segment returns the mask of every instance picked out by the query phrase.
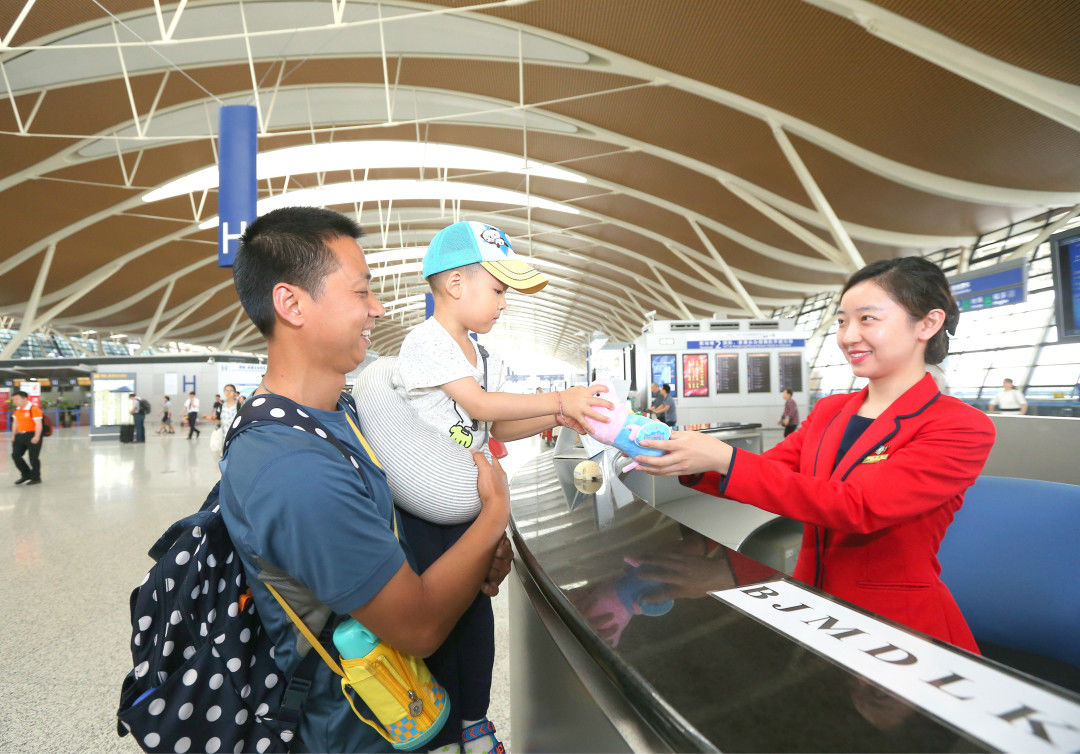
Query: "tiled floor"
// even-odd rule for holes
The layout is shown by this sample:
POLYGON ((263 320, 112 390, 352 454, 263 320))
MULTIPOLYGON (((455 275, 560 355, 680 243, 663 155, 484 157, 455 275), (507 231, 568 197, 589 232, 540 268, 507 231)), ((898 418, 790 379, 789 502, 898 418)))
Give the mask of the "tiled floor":
MULTIPOLYGON (((136 744, 115 734, 115 716, 121 681, 131 664, 128 597, 151 564, 145 552, 171 522, 197 509, 219 474, 208 448, 208 432, 199 440, 187 441, 182 434, 161 437, 150 433, 145 444, 123 445, 117 442, 90 442, 84 430, 60 430, 46 441, 41 455, 43 484, 29 487, 12 485, 18 474, 10 460, 10 434, 2 432, 3 469, 0 473, 0 752, 136 752, 136 744)), ((508 628, 505 596, 496 599, 496 661, 490 716, 510 747, 508 628)), ((539 450, 532 440, 513 444, 507 470, 519 467, 539 450)))

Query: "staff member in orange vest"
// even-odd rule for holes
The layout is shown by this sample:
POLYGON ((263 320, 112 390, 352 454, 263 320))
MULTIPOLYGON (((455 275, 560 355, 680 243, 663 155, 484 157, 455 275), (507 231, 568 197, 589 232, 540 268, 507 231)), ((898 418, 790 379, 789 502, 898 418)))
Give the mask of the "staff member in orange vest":
POLYGON ((43 426, 43 416, 40 408, 29 401, 28 394, 20 389, 14 393, 12 400, 15 408, 13 413, 14 419, 12 426, 12 458, 21 475, 19 479, 15 481, 16 485, 41 483, 41 472, 40 457, 43 426), (29 466, 22 458, 29 451, 29 466))
POLYGON ((982 412, 940 392, 925 366, 940 363, 948 353, 947 333, 954 334, 960 313, 942 271, 926 259, 908 257, 875 262, 855 273, 845 284, 837 314, 837 342, 856 375, 870 381, 860 392, 822 397, 800 428, 764 454, 755 454, 700 433, 674 432, 669 441, 645 441, 641 444, 669 451, 662 457, 639 456, 636 460, 652 474, 680 475, 680 482, 694 489, 743 502, 805 523, 802 545, 794 576, 844 600, 968 650, 979 651, 957 605, 939 576, 938 547, 968 488, 982 470, 995 438, 994 426, 982 412))

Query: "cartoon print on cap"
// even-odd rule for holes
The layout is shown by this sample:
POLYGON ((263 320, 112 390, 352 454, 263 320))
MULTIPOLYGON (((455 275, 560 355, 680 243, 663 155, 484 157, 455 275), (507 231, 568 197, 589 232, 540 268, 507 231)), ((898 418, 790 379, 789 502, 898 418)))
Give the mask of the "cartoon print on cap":
POLYGON ((485 226, 479 235, 482 241, 494 246, 505 254, 508 250, 512 252, 512 247, 507 237, 503 231, 492 226, 485 226))

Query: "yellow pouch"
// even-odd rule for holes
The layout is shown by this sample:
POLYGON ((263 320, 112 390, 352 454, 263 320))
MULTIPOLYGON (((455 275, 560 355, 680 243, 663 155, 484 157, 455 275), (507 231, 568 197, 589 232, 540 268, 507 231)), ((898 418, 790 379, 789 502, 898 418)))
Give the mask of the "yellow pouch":
POLYGON ((410 750, 423 746, 441 730, 449 713, 450 705, 445 689, 435 681, 423 660, 404 654, 381 641, 370 653, 361 658, 341 659, 341 665, 344 675, 341 682, 342 690, 357 716, 378 731, 395 749, 410 750), (359 697, 377 719, 378 724, 366 718, 357 707, 354 697, 359 697))

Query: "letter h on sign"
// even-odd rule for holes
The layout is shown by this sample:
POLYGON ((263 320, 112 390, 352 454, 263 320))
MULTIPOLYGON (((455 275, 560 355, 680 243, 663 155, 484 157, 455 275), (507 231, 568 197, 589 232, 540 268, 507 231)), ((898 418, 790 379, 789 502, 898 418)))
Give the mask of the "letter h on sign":
POLYGON ((247 105, 231 105, 220 108, 219 129, 219 181, 218 204, 219 226, 219 267, 232 267, 240 239, 248 224, 254 221, 257 215, 256 157, 258 121, 256 107, 247 105))

